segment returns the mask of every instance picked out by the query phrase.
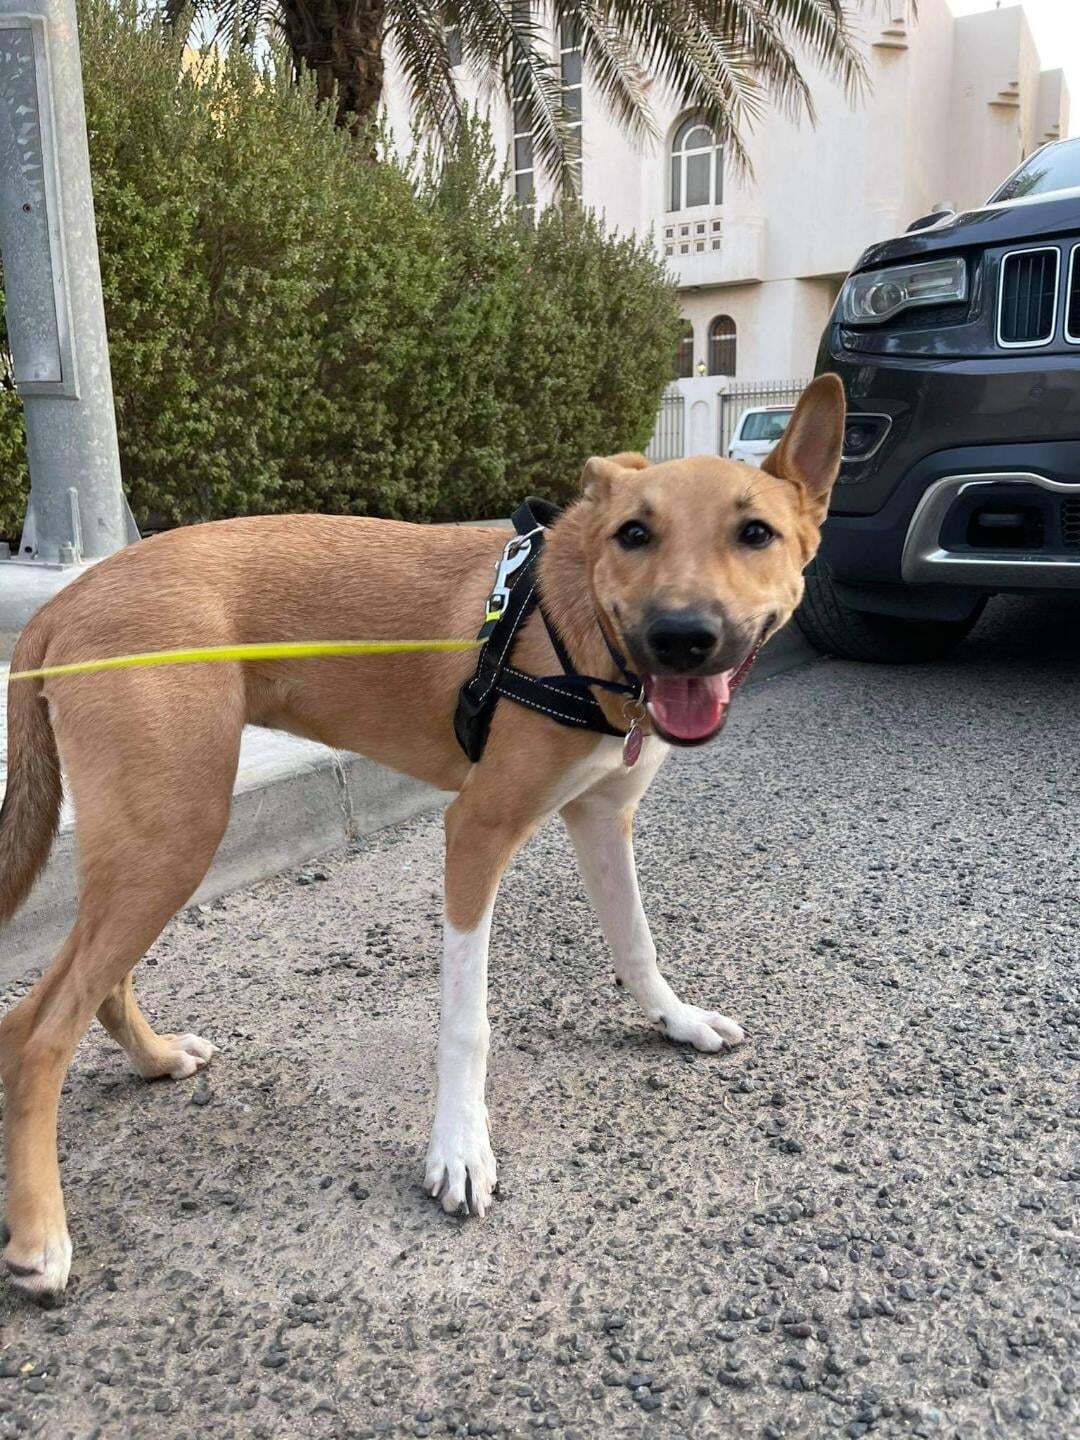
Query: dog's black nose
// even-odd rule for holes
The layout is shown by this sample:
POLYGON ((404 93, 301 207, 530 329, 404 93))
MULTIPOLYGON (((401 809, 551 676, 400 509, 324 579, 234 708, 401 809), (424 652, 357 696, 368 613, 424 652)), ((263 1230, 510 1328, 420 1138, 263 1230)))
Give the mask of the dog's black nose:
POLYGON ((691 671, 703 665, 714 652, 720 637, 718 629, 700 615, 693 612, 668 613, 653 620, 646 632, 647 642, 658 664, 666 669, 677 671, 691 671))

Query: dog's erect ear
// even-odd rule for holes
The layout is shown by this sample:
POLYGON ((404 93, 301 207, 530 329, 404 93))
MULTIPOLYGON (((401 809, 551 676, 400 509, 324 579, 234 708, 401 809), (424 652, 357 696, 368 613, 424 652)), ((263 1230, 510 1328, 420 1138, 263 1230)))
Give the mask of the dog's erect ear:
POLYGON ((610 457, 593 457, 586 462, 581 475, 581 487, 585 499, 601 499, 610 492, 612 484, 630 472, 648 468, 650 462, 643 456, 634 452, 622 452, 610 457))
POLYGON ((804 487, 818 518, 824 518, 829 496, 839 468, 843 445, 845 414, 845 397, 842 383, 836 374, 824 374, 817 377, 802 394, 780 442, 762 463, 761 469, 771 475, 789 480, 804 487))
POLYGON ((609 462, 623 469, 638 471, 650 468, 652 462, 645 456, 639 452, 620 452, 607 457, 609 462))

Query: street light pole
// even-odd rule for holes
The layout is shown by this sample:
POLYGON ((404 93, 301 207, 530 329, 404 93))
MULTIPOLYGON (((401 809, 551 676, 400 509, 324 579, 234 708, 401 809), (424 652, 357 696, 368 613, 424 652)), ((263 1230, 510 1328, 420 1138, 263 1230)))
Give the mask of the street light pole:
POLYGON ((14 380, 24 407, 31 492, 18 558, 0 566, 0 624, 17 622, 82 568, 138 538, 122 489, 94 215, 74 0, 0 0, 0 248, 4 269, 4 301, 14 380), (16 595, 28 596, 31 604, 4 601, 16 595))

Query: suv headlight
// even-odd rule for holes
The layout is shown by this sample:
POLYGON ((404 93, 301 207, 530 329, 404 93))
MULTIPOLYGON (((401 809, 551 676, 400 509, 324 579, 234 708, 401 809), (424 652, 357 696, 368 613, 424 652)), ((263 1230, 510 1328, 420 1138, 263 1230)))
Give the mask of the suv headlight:
POLYGON ((838 302, 839 319, 844 323, 867 324, 881 323, 907 308, 964 301, 967 297, 967 266, 960 256, 926 262, 922 262, 852 275, 843 283, 838 302))

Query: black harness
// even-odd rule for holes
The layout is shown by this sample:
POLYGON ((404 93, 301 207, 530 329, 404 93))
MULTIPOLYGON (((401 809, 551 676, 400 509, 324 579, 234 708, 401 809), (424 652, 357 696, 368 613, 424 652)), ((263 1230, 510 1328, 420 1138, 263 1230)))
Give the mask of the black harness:
POLYGON ((559 506, 530 497, 512 514, 516 534, 504 548, 484 622, 477 638, 484 641, 474 675, 460 689, 454 723, 456 736, 468 758, 475 764, 483 755, 495 707, 501 697, 540 712, 560 724, 623 739, 633 727, 634 716, 629 714, 627 731, 611 726, 591 690, 596 688, 627 696, 640 718, 643 712, 643 682, 633 673, 598 621, 598 626, 622 680, 612 681, 578 674, 562 640, 544 608, 538 595, 536 566, 544 544, 544 531, 561 513, 559 506), (559 675, 538 677, 520 671, 511 664, 514 646, 524 624, 534 609, 538 609, 563 672, 559 675))

